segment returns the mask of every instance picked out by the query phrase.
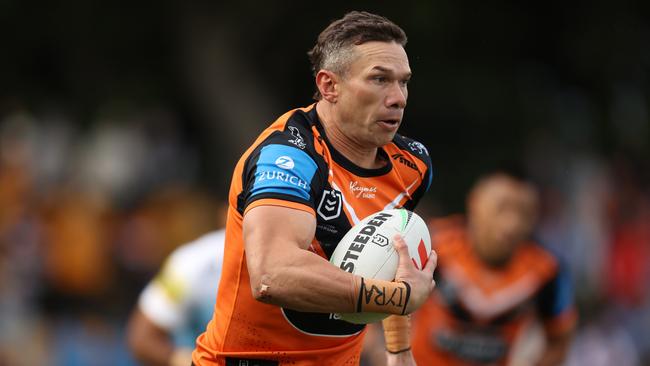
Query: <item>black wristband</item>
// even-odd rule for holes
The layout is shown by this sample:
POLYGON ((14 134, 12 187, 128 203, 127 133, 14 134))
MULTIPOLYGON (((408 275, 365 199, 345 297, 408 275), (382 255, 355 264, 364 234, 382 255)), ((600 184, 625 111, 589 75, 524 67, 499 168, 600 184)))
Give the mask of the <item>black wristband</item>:
POLYGON ((358 313, 362 312, 362 298, 364 293, 365 285, 364 279, 365 278, 361 277, 361 283, 359 291, 359 296, 358 296, 356 312, 358 313))
POLYGON ((396 351, 394 352, 387 349, 386 350, 388 353, 393 354, 397 354, 409 351, 411 350, 411 347, 407 347, 409 348, 406 348, 402 350, 396 351))
POLYGON ((403 310, 401 315, 405 315, 405 312, 408 304, 409 298, 410 300, 411 287, 408 283, 404 281, 399 281, 404 284, 406 288, 406 292, 404 306, 403 310))

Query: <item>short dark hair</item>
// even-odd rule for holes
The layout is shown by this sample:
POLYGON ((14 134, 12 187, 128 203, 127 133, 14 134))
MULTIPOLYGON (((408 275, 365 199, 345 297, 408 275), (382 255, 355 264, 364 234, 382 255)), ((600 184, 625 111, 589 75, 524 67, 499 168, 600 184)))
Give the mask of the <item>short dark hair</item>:
MULTIPOLYGON (((339 19, 332 22, 319 34, 316 44, 308 53, 314 77, 322 69, 327 69, 337 73, 344 73, 350 59, 350 46, 363 44, 370 41, 395 42, 403 46, 407 44, 407 37, 404 31, 394 23, 386 18, 378 15, 362 11, 351 11, 339 19)), ((317 101, 321 96, 317 89, 314 97, 317 101)))

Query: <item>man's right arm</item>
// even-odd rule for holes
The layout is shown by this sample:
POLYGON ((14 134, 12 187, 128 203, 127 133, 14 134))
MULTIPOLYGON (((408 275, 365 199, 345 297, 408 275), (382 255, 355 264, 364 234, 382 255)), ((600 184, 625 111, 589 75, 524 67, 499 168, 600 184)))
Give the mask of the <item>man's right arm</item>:
MULTIPOLYGON (((253 296, 260 301, 300 311, 319 312, 356 312, 361 299, 360 292, 361 278, 344 271, 333 265, 323 258, 308 250, 314 237, 316 221, 312 213, 286 207, 266 205, 254 207, 244 215, 244 226, 243 230, 247 264, 253 296)), ((411 289, 411 296, 404 313, 409 313, 419 307, 426 299, 433 288, 432 273, 435 266, 435 256, 431 256, 427 266, 421 271, 416 269, 410 261, 407 247, 401 239, 397 241, 396 248, 400 257, 400 263, 396 278, 409 284, 411 289)), ((398 313, 394 307, 372 308, 372 312, 398 313)), ((381 281, 381 286, 405 286, 401 283, 381 281)), ((375 305, 363 303, 363 307, 370 306, 375 305)))
POLYGON ((354 304, 354 276, 334 266, 321 257, 308 250, 315 233, 316 221, 314 216, 310 213, 296 209, 277 206, 258 206, 247 212, 244 218, 243 230, 246 256, 252 291, 254 298, 260 301, 302 311, 323 312, 352 312, 354 304))

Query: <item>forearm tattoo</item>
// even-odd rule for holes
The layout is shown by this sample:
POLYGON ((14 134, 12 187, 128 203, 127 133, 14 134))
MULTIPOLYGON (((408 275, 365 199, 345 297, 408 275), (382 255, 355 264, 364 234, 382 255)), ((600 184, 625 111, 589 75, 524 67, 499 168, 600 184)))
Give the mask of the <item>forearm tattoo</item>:
POLYGON ((405 282, 394 282, 378 280, 367 280, 361 277, 361 283, 359 291, 359 296, 356 311, 359 312, 369 311, 390 313, 404 315, 410 296, 410 285, 405 282))

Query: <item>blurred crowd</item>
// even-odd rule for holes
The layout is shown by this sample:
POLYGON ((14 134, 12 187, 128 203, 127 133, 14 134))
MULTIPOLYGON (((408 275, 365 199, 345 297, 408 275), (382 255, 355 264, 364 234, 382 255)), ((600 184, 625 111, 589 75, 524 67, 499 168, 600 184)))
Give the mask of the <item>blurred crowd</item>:
MULTIPOLYGON (((173 248, 217 227, 219 207, 223 194, 203 186, 201 156, 193 142, 178 131, 182 123, 164 107, 111 109, 86 125, 77 123, 64 113, 53 109, 37 113, 19 105, 0 117, 0 325, 0 365, 134 365, 124 342, 124 325, 138 294, 173 248)), ((576 291, 580 324, 566 365, 650 365, 650 191, 648 162, 632 153, 616 153, 606 156, 557 144, 548 136, 532 134, 523 162, 541 189, 543 212, 536 236, 569 265, 576 291)), ((230 171, 232 167, 220 166, 220 170, 230 171)))
POLYGON ((650 363, 650 186, 647 180, 647 163, 622 155, 606 159, 599 159, 593 156, 553 155, 552 151, 546 150, 544 160, 559 159, 566 170, 547 175, 547 185, 542 186, 544 213, 538 232, 539 238, 565 261, 571 270, 580 314, 580 328, 574 341, 568 365, 646 365, 650 363))
POLYGON ((193 146, 182 140, 177 130, 178 121, 162 108, 113 111, 84 128, 61 113, 50 111, 38 115, 22 108, 17 108, 0 119, 0 325, 0 365, 128 365, 133 363, 124 343, 124 327, 126 319, 141 289, 156 271, 167 254, 177 246, 217 227, 218 198, 198 185, 198 158, 193 146))

